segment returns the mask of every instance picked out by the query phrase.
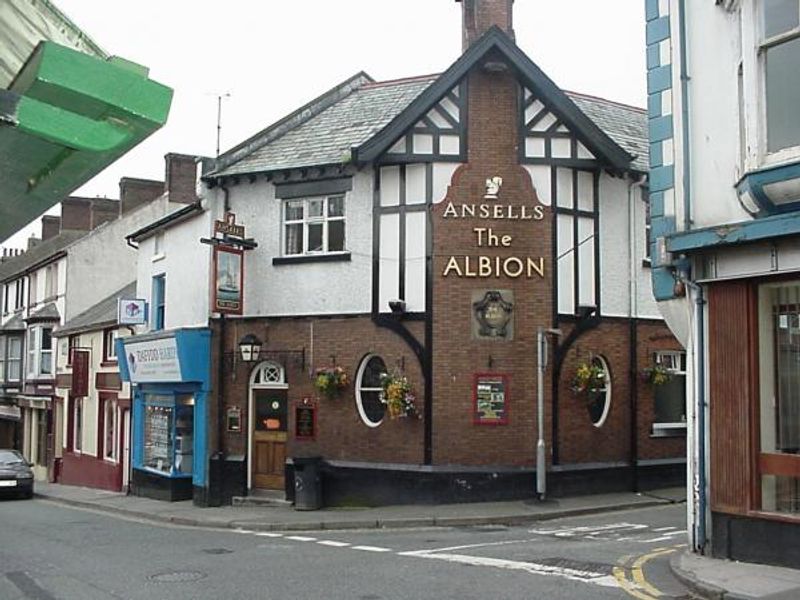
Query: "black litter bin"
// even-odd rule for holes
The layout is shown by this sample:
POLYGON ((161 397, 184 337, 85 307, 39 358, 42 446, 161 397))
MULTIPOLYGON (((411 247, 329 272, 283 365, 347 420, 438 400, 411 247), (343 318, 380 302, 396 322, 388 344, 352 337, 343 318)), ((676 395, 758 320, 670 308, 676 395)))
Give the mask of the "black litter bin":
POLYGON ((321 457, 293 458, 294 470, 294 485, 295 491, 294 506, 295 510, 316 510, 322 508, 321 457))

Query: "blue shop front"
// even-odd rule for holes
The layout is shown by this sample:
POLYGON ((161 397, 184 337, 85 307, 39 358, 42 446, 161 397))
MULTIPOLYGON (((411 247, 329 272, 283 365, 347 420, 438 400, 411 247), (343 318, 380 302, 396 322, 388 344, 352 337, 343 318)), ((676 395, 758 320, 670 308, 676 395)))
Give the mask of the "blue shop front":
POLYGON ((210 388, 210 329, 202 328, 162 331, 119 339, 117 345, 121 379, 133 384, 132 460, 131 491, 136 495, 171 501, 193 499, 199 505, 207 505, 207 443, 208 399, 210 388))

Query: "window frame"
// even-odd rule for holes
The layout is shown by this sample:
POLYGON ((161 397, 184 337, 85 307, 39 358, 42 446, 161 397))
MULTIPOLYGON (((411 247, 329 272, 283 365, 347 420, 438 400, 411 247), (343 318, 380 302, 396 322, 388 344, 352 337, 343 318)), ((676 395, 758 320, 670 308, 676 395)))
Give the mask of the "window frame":
POLYGON ((281 204, 281 251, 280 256, 286 258, 294 258, 306 256, 322 256, 342 254, 347 253, 347 213, 346 209, 347 197, 346 193, 284 199, 281 204), (343 226, 343 241, 341 250, 330 250, 329 226, 331 222, 341 222, 343 226), (289 253, 287 246, 289 237, 288 227, 302 225, 302 248, 300 252, 289 253), (309 250, 309 230, 311 226, 322 224, 322 250, 309 250), (302 218, 289 220, 287 216, 288 207, 302 203, 303 212, 302 218), (341 199, 341 215, 330 216, 330 201, 341 199), (322 216, 310 217, 310 207, 312 203, 322 201, 322 216))
POLYGON ((152 283, 151 302, 152 306, 151 331, 159 331, 165 328, 165 315, 166 293, 166 273, 161 273, 152 277, 152 283))
POLYGON ((117 396, 111 395, 101 394, 99 398, 101 406, 100 417, 102 426, 98 449, 103 460, 108 462, 117 463, 119 462, 118 434, 119 430, 119 416, 117 396), (111 452, 109 455, 109 442, 111 446, 111 452), (109 440, 109 434, 111 434, 111 438, 109 440), (110 409, 111 415, 108 414, 110 409))
POLYGON ((8 342, 8 336, 0 336, 0 385, 6 381, 6 357, 8 342))
POLYGON ((72 403, 71 409, 72 415, 72 444, 71 451, 76 454, 82 454, 83 452, 82 444, 83 422, 84 411, 83 410, 83 398, 79 397, 71 397, 72 403))
MULTIPOLYGON (((768 134, 769 130, 767 87, 767 55, 769 50, 800 39, 800 24, 792 29, 767 37, 765 30, 765 6, 764 2, 757 2, 755 10, 756 38, 756 60, 758 68, 759 108, 758 114, 759 132, 758 149, 759 147, 759 162, 764 166, 770 166, 784 163, 791 160, 800 158, 800 138, 795 145, 770 151, 768 134)), ((798 10, 800 15, 800 0, 798 0, 798 10)))
POLYGON ((17 383, 21 381, 24 373, 23 367, 24 357, 24 336, 14 335, 16 336, 7 336, 6 353, 6 381, 10 383, 12 382, 17 383), (12 357, 11 354, 12 341, 15 341, 19 343, 19 355, 16 357, 12 357), (12 363, 16 364, 18 376, 15 378, 11 378, 11 365, 12 363))
POLYGON ((364 374, 370 361, 377 358, 383 363, 384 369, 386 369, 386 361, 379 353, 369 353, 363 357, 359 364, 355 381, 354 390, 356 407, 360 418, 363 424, 370 428, 378 428, 386 419, 386 411, 384 402, 384 413, 379 421, 373 421, 368 417, 363 405, 363 399, 361 395, 363 391, 374 392, 378 392, 382 397, 383 391, 383 387, 373 388, 375 387, 364 388, 362 385, 364 374))
POLYGON ((52 334, 53 327, 44 325, 36 325, 31 327, 27 330, 26 337, 28 341, 28 345, 26 353, 27 361, 25 371, 28 377, 35 379, 43 377, 53 377, 55 373, 54 364, 54 350, 53 346, 55 339, 52 334), (43 358, 46 353, 49 357, 49 371, 45 372, 42 368, 44 362, 43 358), (48 331, 50 344, 48 349, 43 349, 44 333, 48 331))
POLYGON ((598 354, 591 358, 592 364, 600 366, 604 374, 603 380, 604 384, 603 388, 593 390, 593 393, 602 393, 604 397, 603 411, 598 421, 591 421, 592 426, 599 429, 603 427, 607 421, 610 413, 613 399, 612 373, 607 359, 603 356, 598 354))
POLYGON ((687 353, 683 350, 655 350, 652 356, 653 364, 665 366, 671 377, 683 377, 684 384, 683 389, 684 413, 684 420, 672 422, 668 421, 655 421, 655 410, 657 389, 654 389, 653 396, 654 419, 651 425, 652 437, 667 437, 671 435, 685 435, 687 427, 686 420, 686 405, 687 397, 686 390, 687 366, 687 353), (665 358, 674 359, 673 365, 677 363, 677 367, 673 366, 665 365, 665 358))
POLYGON ((116 365, 118 362, 118 358, 116 354, 116 340, 119 335, 119 330, 116 328, 108 328, 103 331, 103 357, 101 366, 105 366, 116 365))

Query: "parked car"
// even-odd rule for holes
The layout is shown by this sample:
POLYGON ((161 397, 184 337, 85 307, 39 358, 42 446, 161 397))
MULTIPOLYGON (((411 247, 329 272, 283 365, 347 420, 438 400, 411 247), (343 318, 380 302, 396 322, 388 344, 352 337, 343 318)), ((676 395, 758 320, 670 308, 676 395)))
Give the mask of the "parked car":
POLYGON ((16 496, 31 499, 33 495, 33 473, 31 466, 18 450, 4 449, 0 449, 0 496, 16 496))

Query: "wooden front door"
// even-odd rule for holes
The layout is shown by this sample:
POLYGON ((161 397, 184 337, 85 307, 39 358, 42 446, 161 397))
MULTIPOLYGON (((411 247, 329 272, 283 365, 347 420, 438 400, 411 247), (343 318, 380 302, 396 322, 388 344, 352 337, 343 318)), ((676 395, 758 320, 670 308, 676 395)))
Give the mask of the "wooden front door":
POLYGON ((277 489, 284 489, 284 468, 286 453, 287 428, 288 424, 287 393, 286 389, 253 389, 253 458, 252 463, 253 475, 252 480, 254 488, 277 489))

